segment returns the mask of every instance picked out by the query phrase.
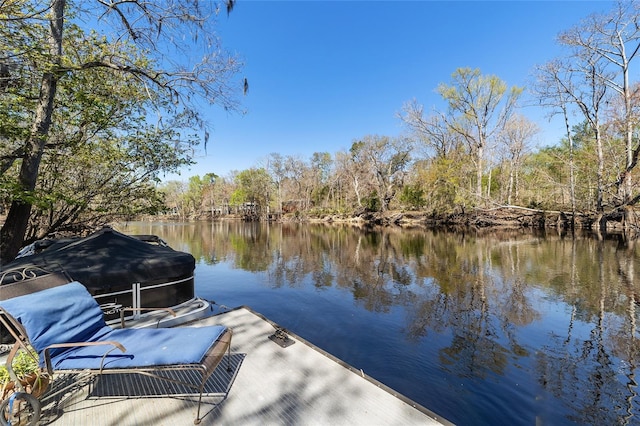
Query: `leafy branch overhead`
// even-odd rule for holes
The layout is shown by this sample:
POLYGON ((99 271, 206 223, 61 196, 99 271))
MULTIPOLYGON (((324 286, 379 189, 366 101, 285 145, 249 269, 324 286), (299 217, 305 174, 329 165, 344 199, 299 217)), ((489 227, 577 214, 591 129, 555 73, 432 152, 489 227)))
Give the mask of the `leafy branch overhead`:
POLYGON ((209 125, 202 117, 203 105, 211 105, 228 110, 238 110, 239 95, 247 90, 247 82, 237 77, 242 65, 240 59, 225 51, 214 30, 220 9, 233 10, 233 2, 165 1, 160 2, 95 0, 88 2, 52 0, 45 5, 38 1, 17 0, 0 3, 0 187, 2 198, 11 200, 6 221, 0 233, 0 260, 11 259, 25 239, 41 236, 64 223, 77 223, 84 214, 86 224, 106 218, 97 212, 120 210, 116 203, 131 206, 130 213, 153 207, 139 200, 148 199, 148 190, 162 173, 171 172, 191 162, 194 145, 207 138, 209 125), (68 210, 62 206, 77 198, 74 217, 58 218, 56 212, 68 210), (38 198, 47 199, 51 215, 39 214, 42 203, 33 204, 38 198), (104 196, 109 186, 123 197, 117 202, 104 196), (77 168, 81 163, 86 178, 79 180, 77 168), (60 194, 58 198, 44 197, 46 193, 60 194))

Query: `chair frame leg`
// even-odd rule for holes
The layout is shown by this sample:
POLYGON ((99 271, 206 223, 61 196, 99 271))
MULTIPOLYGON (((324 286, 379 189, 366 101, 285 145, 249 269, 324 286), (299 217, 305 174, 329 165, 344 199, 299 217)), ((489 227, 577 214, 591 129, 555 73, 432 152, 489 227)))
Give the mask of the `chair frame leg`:
MULTIPOLYGON (((200 415, 202 399, 204 391, 204 387, 207 380, 209 376, 203 374, 203 379, 199 391, 199 396, 196 417, 193 424, 197 425, 200 424, 202 419, 201 419, 200 415)), ((232 372, 231 361, 231 346, 229 343, 227 350, 227 372, 232 372)))

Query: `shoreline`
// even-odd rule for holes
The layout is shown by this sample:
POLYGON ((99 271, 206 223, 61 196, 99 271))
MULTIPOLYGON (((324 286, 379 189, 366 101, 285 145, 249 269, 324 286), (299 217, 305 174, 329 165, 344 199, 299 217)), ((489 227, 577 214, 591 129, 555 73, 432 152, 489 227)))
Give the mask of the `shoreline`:
MULTIPOLYGON (((261 219, 255 216, 226 215, 221 216, 190 218, 181 218, 169 216, 147 216, 140 219, 149 221, 166 220, 197 221, 202 220, 227 220, 260 221, 290 223, 338 224, 360 227, 438 228, 457 229, 548 229, 552 228, 589 230, 595 228, 600 219, 594 214, 576 213, 572 224, 572 216, 570 212, 538 210, 514 206, 508 206, 492 209, 478 209, 466 212, 440 215, 422 211, 409 211, 395 210, 384 212, 359 211, 354 213, 301 214, 300 212, 287 213, 283 215, 274 214, 267 219, 261 219)), ((607 224, 607 231, 624 231, 622 223, 609 220, 607 224)))

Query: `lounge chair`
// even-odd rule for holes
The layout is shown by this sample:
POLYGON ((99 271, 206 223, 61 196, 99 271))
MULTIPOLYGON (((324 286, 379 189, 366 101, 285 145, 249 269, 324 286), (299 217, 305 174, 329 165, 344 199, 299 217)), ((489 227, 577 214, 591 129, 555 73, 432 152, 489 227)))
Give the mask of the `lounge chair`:
MULTIPOLYGON (((6 327, 16 340, 7 360, 7 366, 12 377, 16 379, 10 365, 19 348, 31 346, 38 354, 41 369, 52 379, 56 373, 90 373, 91 375, 137 373, 182 384, 199 391, 199 396, 195 424, 200 424, 200 410, 205 383, 227 352, 227 369, 230 369, 230 348, 232 329, 220 326, 144 329, 114 329, 106 325, 101 308, 83 285, 76 281, 61 284, 61 279, 37 277, 37 279, 0 287, 0 322, 6 327), (199 372, 200 380, 196 383, 168 378, 167 371, 190 370, 199 372), (23 290, 30 286, 30 290, 44 288, 29 294, 15 296, 23 290), (42 283, 33 283, 39 279, 42 283)), ((18 396, 25 402, 32 405, 32 411, 40 411, 39 402, 30 395, 21 392, 18 396)), ((6 400, 2 405, 0 421, 6 418, 5 410, 8 405, 6 400)))

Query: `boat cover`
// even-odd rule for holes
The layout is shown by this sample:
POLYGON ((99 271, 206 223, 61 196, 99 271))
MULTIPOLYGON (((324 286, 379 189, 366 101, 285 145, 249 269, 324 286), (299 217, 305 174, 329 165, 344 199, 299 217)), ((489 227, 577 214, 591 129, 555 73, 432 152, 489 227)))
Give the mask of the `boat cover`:
POLYGON ((151 244, 140 239, 120 233, 110 228, 104 228, 85 238, 60 240, 39 253, 19 258, 3 266, 1 270, 20 269, 36 266, 50 272, 64 272, 74 280, 81 282, 93 296, 116 291, 130 289, 133 283, 140 283, 142 287, 179 280, 192 277, 195 269, 195 259, 191 254, 174 250, 167 246, 151 244))

